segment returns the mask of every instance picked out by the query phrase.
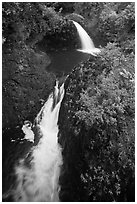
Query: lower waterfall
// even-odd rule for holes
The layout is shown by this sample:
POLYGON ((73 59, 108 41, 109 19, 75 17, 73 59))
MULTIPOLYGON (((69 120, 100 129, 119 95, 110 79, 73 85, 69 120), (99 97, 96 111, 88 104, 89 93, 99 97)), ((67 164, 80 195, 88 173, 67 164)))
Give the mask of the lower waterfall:
POLYGON ((16 187, 13 192, 14 202, 42 202, 46 201, 51 202, 58 202, 59 200, 58 194, 59 188, 58 182, 60 173, 60 167, 62 164, 62 159, 61 148, 58 143, 58 120, 59 112, 62 100, 64 96, 64 83, 59 88, 58 81, 56 84, 54 91, 50 94, 48 99, 38 114, 35 120, 35 129, 37 130, 37 134, 39 134, 40 139, 37 145, 33 147, 26 157, 20 160, 18 165, 15 166, 15 172, 17 180, 16 183, 16 187))

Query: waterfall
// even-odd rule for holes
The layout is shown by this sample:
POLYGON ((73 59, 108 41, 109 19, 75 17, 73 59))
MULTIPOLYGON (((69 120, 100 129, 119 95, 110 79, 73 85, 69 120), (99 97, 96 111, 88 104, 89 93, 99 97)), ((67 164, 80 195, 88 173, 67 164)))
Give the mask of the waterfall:
MULTIPOLYGON (((60 173, 60 167, 62 164, 62 159, 61 148, 58 143, 58 120, 59 112, 62 100, 64 96, 64 83, 59 88, 58 81, 56 84, 54 91, 50 94, 48 99, 38 114, 35 120, 35 128, 40 136, 40 139, 37 145, 33 147, 26 157, 22 159, 20 159, 19 164, 15 166, 16 182, 16 186, 13 192, 14 201, 19 202, 47 202, 45 201, 51 202, 55 201, 55 202, 59 201, 58 194, 59 188, 58 181, 60 173)), ((27 126, 24 126, 24 132, 29 135, 30 129, 30 124, 29 127, 29 131, 25 128, 29 126, 27 121, 27 126)), ((31 140, 33 135, 31 131, 31 140)), ((29 138, 29 136, 26 137, 29 138)))
POLYGON ((97 48, 96 49, 92 40, 85 30, 84 30, 80 24, 74 21, 73 22, 77 30, 81 43, 82 48, 80 49, 76 49, 79 51, 90 54, 96 56, 100 51, 101 50, 97 48))

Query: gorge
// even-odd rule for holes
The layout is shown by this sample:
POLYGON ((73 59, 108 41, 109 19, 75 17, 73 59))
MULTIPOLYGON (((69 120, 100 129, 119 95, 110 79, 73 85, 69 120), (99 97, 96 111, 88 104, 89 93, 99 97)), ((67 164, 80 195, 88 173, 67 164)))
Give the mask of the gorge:
POLYGON ((2 155, 3 159, 2 174, 3 202, 35 202, 46 202, 116 202, 135 201, 134 140, 134 64, 134 3, 125 3, 71 2, 66 3, 59 2, 15 3, 3 3, 3 104, 2 155), (100 41, 101 36, 104 43, 102 49, 100 41))
POLYGON ((35 128, 39 130, 40 139, 37 145, 30 150, 31 155, 27 156, 22 160, 19 161, 19 165, 15 167, 15 173, 17 177, 16 189, 13 194, 14 196, 14 201, 19 202, 57 202, 59 201, 58 192, 59 186, 58 181, 60 174, 60 168, 62 164, 61 148, 58 143, 58 118, 60 106, 64 95, 64 83, 59 89, 57 82, 54 92, 50 94, 48 99, 37 116, 35 120, 35 128), (26 166, 26 159, 27 161, 29 156, 29 167, 26 166))
MULTIPOLYGON (((26 156, 18 161, 19 164, 15 166, 15 170, 16 180, 15 189, 8 193, 3 196, 4 197, 13 196, 15 202, 55 202, 59 202, 59 184, 60 170, 62 163, 61 148, 58 143, 58 120, 59 112, 62 100, 65 92, 64 87, 64 82, 59 88, 59 81, 56 81, 56 85, 53 92, 50 95, 38 114, 34 122, 35 125, 32 126, 29 121, 26 121, 22 128, 25 135, 24 139, 34 143, 35 138, 35 134, 32 129, 39 129, 38 133, 40 138, 38 144, 34 147, 31 148, 26 156), (28 168, 25 161, 29 160, 29 166, 28 168)), ((78 32, 82 46, 81 51, 85 52, 85 45, 88 50, 93 49, 90 44, 94 45, 92 41, 89 36, 88 43, 85 37, 83 36, 87 35, 86 31, 82 32, 78 31, 78 32)), ((80 26, 77 22, 77 24, 73 21, 74 25, 80 26)))

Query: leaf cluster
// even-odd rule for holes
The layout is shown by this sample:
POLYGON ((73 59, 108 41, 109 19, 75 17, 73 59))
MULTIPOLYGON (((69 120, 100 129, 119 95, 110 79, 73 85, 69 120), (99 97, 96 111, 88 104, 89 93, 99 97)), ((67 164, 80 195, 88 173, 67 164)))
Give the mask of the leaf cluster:
POLYGON ((69 85, 66 89, 66 93, 64 101, 65 117, 61 127, 67 129, 67 133, 63 132, 65 139, 64 158, 66 158, 65 163, 67 163, 68 159, 72 159, 72 164, 74 161, 75 168, 74 172, 80 175, 80 184, 83 189, 83 193, 86 201, 98 201, 102 202, 109 201, 129 201, 134 200, 134 134, 135 136, 134 127, 135 108, 134 87, 134 55, 133 53, 126 55, 118 45, 114 43, 109 43, 102 51, 98 58, 93 59, 92 57, 78 66, 70 76, 70 80, 69 85), (74 141, 75 139, 75 147, 73 147, 74 141), (67 123, 63 124, 66 119, 67 123), (76 154, 80 151, 79 156, 76 154), (66 153, 71 150, 71 153, 66 153))

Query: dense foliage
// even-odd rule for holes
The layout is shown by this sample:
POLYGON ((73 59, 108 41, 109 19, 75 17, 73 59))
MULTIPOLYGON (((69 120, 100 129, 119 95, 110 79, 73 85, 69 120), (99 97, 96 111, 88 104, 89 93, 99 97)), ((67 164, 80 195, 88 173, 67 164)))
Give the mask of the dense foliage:
POLYGON ((29 40, 31 38, 36 38, 37 35, 42 34, 44 33, 42 32, 49 32, 54 29, 59 27, 58 23, 63 19, 56 14, 52 8, 47 8, 45 4, 39 3, 22 3, 24 2, 18 3, 12 3, 14 2, 8 3, 4 2, 3 5, 3 37, 5 38, 9 38, 13 37, 16 41, 21 40, 29 40))
POLYGON ((49 7, 51 6, 46 3, 22 3, 24 2, 18 3, 14 2, 16 3, 10 2, 12 3, 3 3, 3 39, 6 39, 6 43, 9 39, 13 43, 14 40, 17 44, 18 41, 27 43, 29 45, 34 46, 41 41, 44 43, 45 48, 49 49, 54 48, 59 49, 69 45, 70 46, 72 41, 72 46, 73 44, 74 34, 76 33, 76 29, 75 29, 73 24, 62 16, 60 12, 56 12, 53 7, 49 7))
MULTIPOLYGON (((75 27, 69 19, 72 19, 80 23, 92 38, 96 45, 101 47, 101 53, 96 57, 90 56, 88 60, 75 67, 70 74, 65 83, 66 92, 62 104, 60 112, 59 125, 60 129, 59 136, 59 141, 62 147, 63 159, 63 165, 61 170, 60 183, 60 201, 134 201, 134 184, 135 178, 134 171, 134 126, 135 109, 134 100, 134 71, 135 45, 134 41, 135 35, 135 5, 131 2, 42 2, 36 3, 22 2, 4 2, 2 11, 3 15, 3 121, 4 137, 11 133, 4 130, 8 127, 15 126, 23 123, 24 120, 28 119, 32 121, 40 108, 40 101, 44 101, 52 90, 55 82, 56 77, 54 73, 47 73, 46 68, 51 62, 46 50, 69 49, 78 47, 78 40, 75 27)), ((5 153, 6 157, 9 154, 8 149, 5 153)), ((13 170, 13 164, 8 168, 13 170)), ((7 185, 3 186, 7 190, 7 185)), ((6 180, 6 172, 4 176, 6 180)), ((8 184, 8 177, 6 181, 8 184)))
MULTIPOLYGON (((42 105, 39 101, 46 99, 53 88, 55 81, 55 75, 52 73, 48 73, 45 68, 49 65, 51 61, 47 54, 37 47, 36 44, 42 40, 44 35, 51 36, 55 36, 55 33, 59 37, 60 32, 65 29, 66 22, 63 17, 58 14, 53 8, 46 6, 46 3, 33 3, 25 2, 27 3, 9 2, 3 2, 2 7, 2 21, 3 53, 3 97, 3 128, 6 128, 10 126, 14 126, 23 123, 23 120, 28 119, 33 120, 42 105)), ((51 37, 51 41, 57 39, 52 37, 51 37)), ((48 48, 48 42, 45 47, 48 48)))
MULTIPOLYGON (((91 3, 89 9, 94 5, 93 10, 97 12, 98 20, 98 25, 97 30, 103 33, 107 45, 103 48, 101 54, 96 58, 91 57, 85 62, 76 67, 71 74, 66 82, 66 93, 63 104, 61 108, 60 127, 60 142, 63 147, 63 153, 64 163, 62 168, 62 172, 60 180, 61 188, 60 197, 62 201, 99 201, 103 202, 108 201, 134 201, 135 197, 134 153, 135 127, 134 121, 135 117, 134 112, 135 107, 134 100, 134 26, 134 4, 110 3, 101 4, 100 10, 94 3, 91 3)), ((83 16, 85 5, 87 10, 88 3, 77 4, 77 8, 80 12, 83 16)), ((86 11, 85 15, 90 17, 86 11)), ((92 12, 91 8, 88 12, 92 12)))
POLYGON ((63 147, 64 163, 64 174, 61 181, 62 187, 61 197, 64 202, 68 197, 64 194, 69 192, 73 197, 69 197, 70 201, 76 200, 77 201, 127 201, 134 200, 134 75, 132 72, 134 64, 134 56, 124 56, 120 48, 116 47, 113 43, 108 45, 97 59, 90 59, 78 68, 71 74, 66 91, 66 95, 64 101, 61 111, 65 112, 64 117, 60 118, 62 139, 60 135, 61 143, 63 147), (79 180, 78 182, 72 176, 78 176, 79 180), (70 180, 70 184, 65 180, 66 176, 70 180), (75 188, 75 195, 72 194, 71 189, 73 192, 75 188), (66 193, 64 188, 69 189, 66 193), (72 171, 75 171, 70 175, 68 174, 72 171))

